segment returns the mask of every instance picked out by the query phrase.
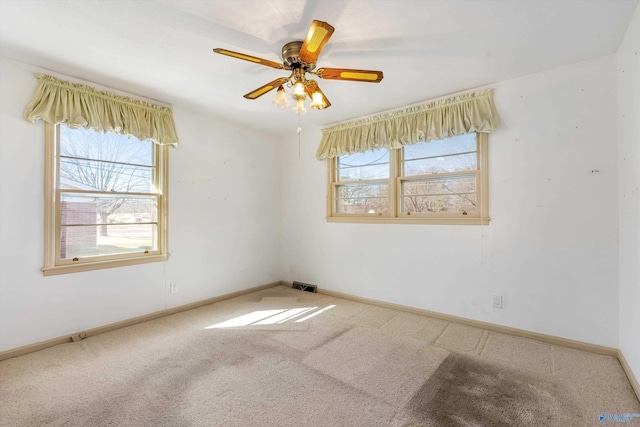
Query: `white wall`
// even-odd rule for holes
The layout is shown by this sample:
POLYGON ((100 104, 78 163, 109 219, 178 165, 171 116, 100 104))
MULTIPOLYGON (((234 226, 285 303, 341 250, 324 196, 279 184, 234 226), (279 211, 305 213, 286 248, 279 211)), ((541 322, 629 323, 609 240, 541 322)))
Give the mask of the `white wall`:
MULTIPOLYGON (((628 359, 638 360, 638 262, 638 179, 637 120, 621 121, 620 183, 621 261, 618 266, 618 178, 616 168, 616 56, 609 56, 493 85, 502 127, 489 138, 490 226, 458 226, 329 224, 325 222, 326 163, 314 160, 321 130, 304 126, 299 156, 294 120, 290 140, 276 141, 228 123, 182 110, 174 111, 181 145, 170 153, 170 258, 169 262, 50 277, 42 277, 43 123, 31 124, 22 119, 22 111, 36 84, 33 67, 0 57, 0 351, 5 350, 280 279, 307 281, 332 290, 603 345, 623 348, 628 359), (492 294, 505 295, 505 310, 491 309, 492 294), (173 280, 180 286, 180 294, 170 295, 167 289, 173 280), (625 193, 635 198, 635 205, 622 200, 625 193), (618 343, 619 303, 621 329, 618 343), (622 290, 618 296, 618 271, 622 290)), ((638 90, 636 49, 625 48, 627 62, 634 64, 635 78, 620 76, 620 92, 638 90)), ((638 117, 638 96, 621 97, 621 109, 628 104, 631 117, 638 117)), ((638 16, 632 26, 637 36, 638 16)), ((621 55, 619 76, 624 69, 621 55)))
POLYGON ((619 179, 619 214, 620 228, 619 232, 620 244, 620 348, 631 366, 637 379, 640 379, 640 6, 638 6, 618 53, 618 114, 619 134, 618 157, 619 179))
POLYGON ((266 139, 259 134, 212 118, 181 110, 174 111, 177 129, 181 144, 179 148, 170 150, 170 260, 166 262, 49 277, 44 277, 40 270, 43 264, 43 192, 44 126, 42 122, 32 124, 22 119, 22 112, 37 85, 32 73, 43 70, 0 57, 0 351, 50 339, 164 309, 279 280, 279 223, 279 207, 271 197, 279 197, 279 177, 273 172, 280 169, 275 140, 266 139), (179 294, 169 294, 169 284, 174 280, 179 286, 179 294))
POLYGON ((501 122, 500 129, 489 136, 490 226, 471 226, 350 224, 330 224, 325 221, 326 163, 315 160, 314 155, 321 135, 319 129, 305 129, 301 157, 290 147, 283 150, 287 165, 283 167, 283 215, 286 226, 283 244, 283 279, 308 281, 322 288, 606 346, 618 347, 618 272, 616 138, 616 56, 608 56, 492 85, 501 122), (499 311, 491 307, 493 294, 504 295, 505 308, 499 311))

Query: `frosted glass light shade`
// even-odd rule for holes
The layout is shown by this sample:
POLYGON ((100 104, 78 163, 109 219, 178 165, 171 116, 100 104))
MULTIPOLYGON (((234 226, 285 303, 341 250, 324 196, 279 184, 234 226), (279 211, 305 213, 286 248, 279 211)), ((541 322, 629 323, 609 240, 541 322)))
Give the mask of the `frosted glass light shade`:
POLYGON ((304 99, 302 98, 300 98, 296 100, 296 104, 295 107, 292 108, 292 111, 297 114, 305 114, 307 111, 304 104, 304 99))
POLYGON ((306 94, 304 84, 301 82, 297 82, 294 86, 293 90, 292 97, 297 100, 306 98, 306 94))
POLYGON ((324 103, 322 93, 318 92, 314 92, 312 96, 312 100, 311 105, 310 103, 311 108, 317 109, 321 109, 324 107, 324 103))
POLYGON ((276 96, 272 103, 275 107, 279 108, 283 108, 288 107, 290 103, 288 99, 286 98, 286 94, 284 89, 281 85, 276 92, 276 96))

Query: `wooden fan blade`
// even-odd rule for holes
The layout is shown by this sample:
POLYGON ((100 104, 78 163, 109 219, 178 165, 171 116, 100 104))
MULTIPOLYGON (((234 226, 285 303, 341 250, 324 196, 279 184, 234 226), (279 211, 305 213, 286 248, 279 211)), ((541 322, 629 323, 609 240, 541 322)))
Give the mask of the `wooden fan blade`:
POLYGON ((219 48, 214 48, 213 52, 224 55, 244 60, 278 69, 284 69, 284 65, 276 62, 260 58, 245 54, 227 50, 219 48))
POLYGON ((285 84, 288 80, 288 78, 279 78, 258 88, 253 91, 248 93, 244 95, 245 98, 250 99, 256 99, 261 96, 268 92, 285 84))
POLYGON ((305 83, 305 90, 307 94, 312 101, 311 107, 315 109, 321 110, 329 107, 332 105, 328 99, 320 89, 317 84, 316 80, 307 80, 305 83), (314 93, 319 93, 321 98, 321 105, 314 105, 315 101, 314 97, 314 93))
POLYGON ((330 38, 334 31, 334 27, 327 23, 326 22, 314 20, 311 24, 309 31, 300 49, 299 54, 300 60, 309 64, 315 63, 320 53, 330 38))
POLYGON ((314 73, 319 77, 325 79, 341 80, 356 81, 378 83, 383 79, 383 73, 380 71, 333 68, 320 68, 314 73))

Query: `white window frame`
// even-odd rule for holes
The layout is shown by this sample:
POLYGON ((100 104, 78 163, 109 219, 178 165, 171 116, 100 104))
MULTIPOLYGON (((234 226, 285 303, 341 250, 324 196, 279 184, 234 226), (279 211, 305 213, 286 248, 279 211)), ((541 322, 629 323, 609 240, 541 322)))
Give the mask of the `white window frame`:
POLYGON ((118 267, 154 262, 166 261, 168 257, 168 150, 167 146, 154 144, 154 152, 156 168, 154 185, 158 194, 157 201, 157 249, 152 251, 94 257, 90 257, 83 259, 61 260, 59 249, 61 245, 60 240, 60 226, 61 210, 59 181, 58 177, 60 164, 59 148, 60 140, 60 125, 45 124, 45 163, 44 186, 45 190, 44 229, 44 266, 42 270, 45 276, 118 267))
POLYGON ((337 187, 342 183, 337 181, 338 173, 338 156, 328 160, 327 210, 326 215, 327 222, 344 223, 372 223, 466 225, 487 225, 490 220, 488 210, 488 157, 487 149, 488 133, 476 133, 478 164, 477 170, 463 173, 445 174, 446 175, 456 175, 475 174, 476 178, 477 211, 471 214, 453 213, 400 213, 402 181, 420 178, 418 177, 402 177, 402 161, 403 149, 390 149, 388 192, 389 202, 389 215, 376 213, 368 214, 346 214, 336 212, 336 203, 337 187))

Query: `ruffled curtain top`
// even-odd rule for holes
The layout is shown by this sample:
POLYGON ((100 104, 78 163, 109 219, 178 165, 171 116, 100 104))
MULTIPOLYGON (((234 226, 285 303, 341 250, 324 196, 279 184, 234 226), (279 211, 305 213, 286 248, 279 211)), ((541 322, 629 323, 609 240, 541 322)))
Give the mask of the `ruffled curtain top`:
POLYGON ((324 129, 321 141, 316 156, 318 160, 322 160, 348 154, 383 148, 394 149, 424 141, 436 140, 473 132, 492 132, 498 128, 497 114, 493 100, 493 91, 489 89, 413 106, 408 108, 340 124, 324 129))
POLYGON ((86 128, 101 132, 107 132, 132 136, 141 140, 149 140, 160 145, 177 145, 178 140, 171 108, 131 99, 108 92, 100 92, 87 85, 70 83, 48 75, 38 74, 39 83, 31 99, 24 112, 25 119, 34 122, 40 119, 52 124, 64 124, 72 128, 86 128))

